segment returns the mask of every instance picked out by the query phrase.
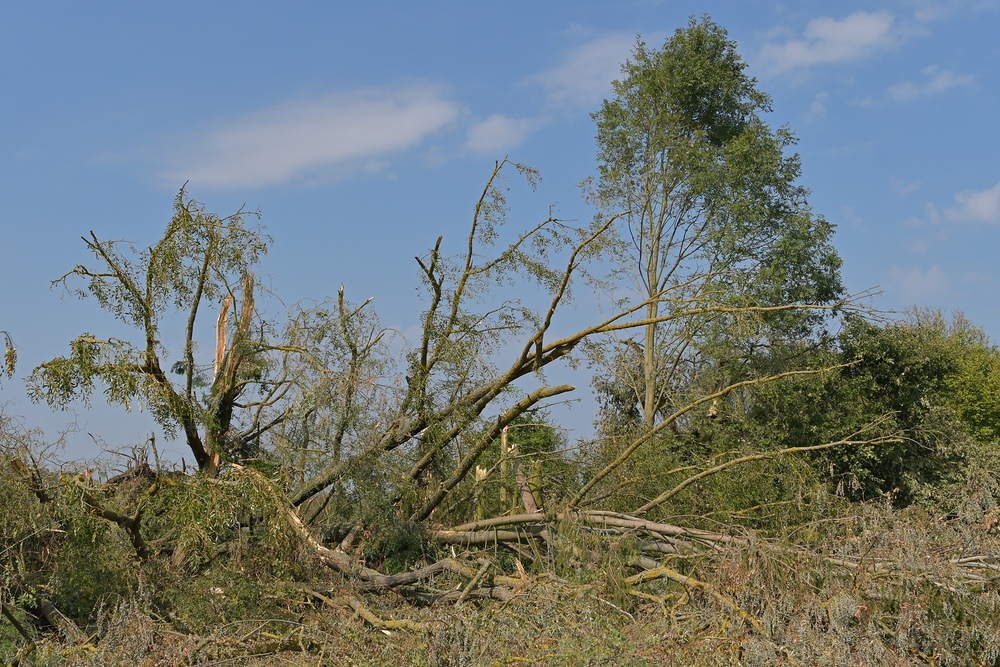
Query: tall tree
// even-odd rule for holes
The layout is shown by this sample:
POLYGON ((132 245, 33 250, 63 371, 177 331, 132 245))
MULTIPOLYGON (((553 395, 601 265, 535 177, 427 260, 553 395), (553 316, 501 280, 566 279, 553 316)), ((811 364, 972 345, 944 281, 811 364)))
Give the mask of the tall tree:
POLYGON ((841 296, 840 260, 830 243, 833 225, 809 211, 806 189, 797 184, 801 165, 797 154, 785 154, 796 140, 787 128, 771 130, 761 115, 770 111, 770 99, 745 72, 746 65, 724 29, 704 18, 676 31, 658 51, 638 39, 632 58, 622 66, 622 79, 613 83, 614 94, 595 115, 600 176, 592 195, 606 214, 623 212, 618 258, 621 270, 645 302, 646 324, 639 339, 620 344, 618 358, 634 356, 627 348, 640 345, 642 370, 630 384, 647 429, 671 403, 672 386, 707 340, 732 344, 734 338, 762 342, 780 333, 808 330, 822 315, 806 310, 787 310, 777 315, 737 319, 712 307, 730 305, 737 308, 796 303, 828 304, 841 296), (665 315, 685 310, 690 316, 662 321, 665 315), (704 317, 692 316, 701 308, 711 309, 704 317))

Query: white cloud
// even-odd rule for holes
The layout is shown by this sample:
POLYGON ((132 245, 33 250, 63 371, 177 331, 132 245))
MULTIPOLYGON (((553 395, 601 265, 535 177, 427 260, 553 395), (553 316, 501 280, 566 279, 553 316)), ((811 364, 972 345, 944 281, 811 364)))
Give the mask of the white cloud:
POLYGON ((863 218, 858 214, 854 205, 846 205, 841 208, 841 212, 844 218, 851 224, 855 226, 861 226, 864 222, 863 218))
POLYGON ((907 0, 907 4, 916 5, 912 16, 918 23, 934 23, 947 19, 959 12, 966 12, 970 10, 989 9, 991 4, 995 6, 995 0, 907 0))
POLYGON ((538 121, 531 119, 514 119, 499 114, 495 114, 468 128, 466 141, 464 147, 467 151, 478 154, 485 154, 500 153, 519 146, 531 131, 537 127, 538 121))
POLYGON ((947 70, 942 70, 934 65, 921 70, 927 79, 922 85, 907 81, 898 83, 888 88, 887 93, 890 98, 901 101, 909 100, 920 96, 938 94, 957 86, 970 85, 974 78, 970 75, 959 75, 947 70))
POLYGON ((620 78, 621 66, 629 57, 635 42, 635 36, 627 33, 610 33, 572 49, 563 62, 552 69, 530 76, 525 82, 541 85, 546 91, 550 103, 593 108, 611 94, 611 81, 620 78))
POLYGON ((947 70, 941 71, 936 71, 936 68, 931 67, 924 70, 925 73, 932 75, 932 77, 925 87, 926 93, 933 94, 943 92, 953 87, 961 85, 970 85, 973 81, 973 75, 957 75, 947 70))
POLYGON ((898 292, 904 299, 925 302, 929 298, 942 295, 948 292, 950 285, 950 280, 938 264, 925 271, 915 267, 906 269, 894 266, 889 270, 894 292, 898 292))
POLYGON ((1000 224, 1000 183, 984 191, 964 191, 954 196, 957 206, 945 210, 945 217, 950 220, 961 221, 969 221, 984 222, 994 224, 1000 224))
POLYGON ((906 181, 899 179, 893 179, 893 188, 898 195, 905 196, 917 192, 921 187, 922 183, 919 179, 912 181, 906 181))
POLYGON ((887 90, 888 97, 898 100, 906 100, 914 98, 920 95, 921 91, 920 86, 911 82, 901 82, 890 86, 887 90))
POLYGON ((411 148, 458 117, 459 107, 441 86, 430 84, 409 84, 404 86, 367 89, 282 104, 234 119, 205 134, 184 142, 184 146, 174 154, 165 175, 173 183, 189 179, 194 185, 224 188, 255 187, 284 183, 323 170, 355 171, 383 164, 387 156, 411 148))
POLYGON ((841 19, 822 17, 812 19, 807 25, 801 38, 795 38, 782 42, 768 42, 762 49, 760 55, 766 67, 774 72, 783 72, 823 64, 852 61, 865 57, 878 50, 891 46, 896 40, 893 30, 894 17, 887 11, 873 12, 857 11, 841 19))
POLYGON ((805 122, 811 122, 823 116, 826 112, 829 99, 829 93, 825 91, 821 91, 814 96, 813 101, 805 118, 805 122))

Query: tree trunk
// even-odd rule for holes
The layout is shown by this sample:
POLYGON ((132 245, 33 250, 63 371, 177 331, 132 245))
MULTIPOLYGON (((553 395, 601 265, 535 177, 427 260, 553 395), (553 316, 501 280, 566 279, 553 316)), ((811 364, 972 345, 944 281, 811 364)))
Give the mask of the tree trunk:
MULTIPOLYGON (((643 426, 650 429, 655 425, 657 407, 656 394, 657 387, 656 350, 656 324, 646 324, 645 329, 645 337, 643 366, 644 398, 642 408, 643 426)), ((654 301, 647 306, 647 319, 654 320, 658 315, 658 303, 654 301)))

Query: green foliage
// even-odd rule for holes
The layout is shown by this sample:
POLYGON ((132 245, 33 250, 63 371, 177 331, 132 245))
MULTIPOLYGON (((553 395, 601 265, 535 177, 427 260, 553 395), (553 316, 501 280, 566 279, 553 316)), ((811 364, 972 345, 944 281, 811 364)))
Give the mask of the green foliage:
POLYGON ((265 255, 269 238, 256 229, 244 227, 242 213, 223 218, 209 213, 182 190, 174 201, 174 213, 160 241, 144 250, 126 242, 83 239, 95 257, 97 269, 79 266, 55 282, 66 286, 76 297, 94 297, 102 309, 146 336, 138 347, 119 339, 102 340, 84 333, 71 343, 71 353, 36 368, 28 384, 33 398, 61 407, 75 398, 89 399, 97 380, 106 384, 108 401, 130 407, 135 400, 144 400, 165 427, 176 427, 176 408, 150 373, 142 374, 143 368, 157 363, 163 352, 158 339, 163 318, 173 312, 187 312, 203 298, 218 303, 234 291, 235 284, 265 255), (86 281, 83 287, 74 286, 71 277, 86 281))
POLYGON ((106 521, 90 515, 75 496, 70 492, 60 498, 65 501, 60 509, 62 524, 67 528, 53 567, 52 575, 46 585, 51 591, 52 601, 58 609, 72 618, 90 620, 100 604, 114 603, 131 598, 143 576, 135 564, 135 552, 123 531, 106 521))
POLYGON ((436 552, 426 537, 425 532, 419 524, 408 522, 401 522, 387 517, 385 522, 369 524, 367 528, 369 535, 363 546, 363 551, 366 562, 382 571, 390 574, 407 571, 436 552))
POLYGON ((54 555, 51 545, 60 543, 64 534, 51 504, 41 501, 47 496, 41 485, 49 482, 32 474, 34 462, 32 451, 39 444, 40 432, 25 429, 0 409, 0 486, 3 490, 0 500, 0 604, 36 603, 35 593, 46 584, 53 568, 54 555))
POLYGON ((981 331, 957 314, 950 323, 937 311, 914 311, 907 320, 886 325, 873 324, 858 317, 847 317, 842 332, 829 346, 805 351, 815 365, 850 364, 842 370, 762 387, 747 397, 747 418, 734 425, 741 436, 774 448, 832 442, 852 433, 871 435, 899 434, 903 442, 837 448, 809 455, 817 471, 840 493, 856 500, 887 494, 900 506, 934 499, 964 480, 965 471, 974 459, 982 459, 994 445, 998 413, 989 390, 1000 379, 1000 356, 981 331))
MULTIPOLYGON (((855 500, 889 497, 898 508, 916 502, 926 505, 951 496, 974 470, 986 480, 992 479, 997 439, 998 410, 993 389, 1000 380, 1000 351, 960 314, 948 320, 936 311, 916 310, 903 321, 882 326, 851 315, 838 336, 811 343, 774 344, 754 357, 745 372, 772 373, 791 367, 829 367, 829 372, 747 387, 692 412, 645 445, 607 479, 599 491, 608 507, 626 513, 690 476, 744 455, 798 447, 813 447, 846 439, 857 443, 798 455, 744 464, 698 481, 657 511, 658 516, 691 516, 773 530, 808 517, 817 484, 827 484, 830 492, 855 500), (876 442, 891 435, 894 441, 876 442)), ((598 471, 643 433, 634 412, 631 419, 603 420, 603 435, 589 450, 589 469, 598 471)), ((606 381, 606 417, 618 414, 623 405, 634 411, 635 400, 626 387, 606 381)))
POLYGON ((365 443, 375 438, 381 414, 372 408, 388 401, 387 390, 380 380, 392 366, 392 359, 385 340, 387 336, 369 300, 359 305, 349 303, 342 287, 336 300, 329 300, 295 312, 286 327, 286 337, 290 345, 305 352, 289 360, 287 367, 299 389, 288 408, 288 417, 270 433, 269 449, 288 475, 300 482, 316 474, 331 463, 336 464, 359 454, 365 443))
MULTIPOLYGON (((455 501, 448 507, 451 523, 459 523, 524 510, 521 488, 517 479, 523 479, 537 504, 542 509, 557 509, 579 488, 580 464, 573 452, 568 451, 566 439, 545 410, 532 410, 521 415, 512 421, 507 430, 507 452, 503 451, 503 437, 488 442, 477 462, 480 476, 467 480, 457 492, 455 501)), ((484 437, 483 433, 469 433, 464 442, 473 443, 484 437)))
POLYGON ((296 618, 292 606, 298 595, 293 586, 281 578, 267 577, 245 563, 210 568, 196 576, 167 573, 159 585, 163 598, 169 601, 171 617, 178 631, 194 634, 209 634, 231 623, 239 623, 246 619, 272 619, 276 621, 296 618))
MULTIPOLYGON (((85 238, 97 268, 78 266, 59 281, 137 331, 135 342, 83 334, 31 375, 32 396, 59 408, 101 389, 112 404, 148 407, 165 428, 183 432, 203 473, 155 470, 137 454, 121 475, 58 474, 40 458, 35 437, 0 418, 0 603, 38 609, 49 600, 79 624, 98 628, 90 649, 39 651, 40 659, 99 664, 131 659, 191 664, 290 654, 298 661, 348 655, 359 646, 386 661, 527 661, 566 664, 636 655, 658 664, 720 663, 891 664, 928 654, 940 664, 997 660, 993 565, 1000 493, 1000 350, 964 318, 917 310, 905 321, 883 325, 850 315, 835 338, 825 330, 843 292, 830 223, 810 211, 791 132, 764 122, 770 105, 723 29, 705 18, 679 30, 657 51, 639 41, 610 99, 595 116, 601 175, 592 194, 600 209, 593 226, 577 230, 551 218, 507 240, 505 165, 535 184, 538 175, 521 165, 499 161, 473 213, 472 228, 459 255, 444 254, 441 240, 418 261, 426 305, 417 341, 392 341, 367 301, 353 305, 344 296, 294 311, 278 345, 254 307, 254 268, 270 241, 259 229, 244 226, 242 212, 220 219, 180 193, 163 239, 148 248, 85 238), (624 337, 591 345, 601 414, 596 441, 571 447, 541 402, 573 387, 544 385, 543 368, 603 332, 624 337), (354 596, 382 586, 380 574, 409 571, 435 563, 395 592, 405 597, 460 600, 462 613, 407 607, 407 613, 437 622, 421 642, 358 632, 339 605, 358 607, 354 596), (583 263, 607 251, 624 271, 594 282, 630 291, 607 321, 562 338, 549 328, 583 263), (221 338, 219 359, 195 359, 195 319, 218 305, 239 314, 221 338), (497 294, 519 287, 525 277, 552 298, 551 310, 539 311, 497 294), (184 320, 184 347, 166 367, 163 329, 172 319, 184 320), (851 444, 789 457, 789 452, 844 440, 851 444), (506 371, 496 359, 509 348, 515 356, 506 371), (480 596, 512 596, 496 605, 480 596), (457 524, 489 519, 472 530, 457 524)), ((368 601, 385 617, 397 616, 399 597, 368 601)), ((13 373, 14 345, 6 335, 5 373, 13 373)), ((4 659, 19 639, 0 629, 4 659)))
POLYGON ((911 316, 919 326, 929 329, 945 340, 956 358, 957 370, 945 377, 942 398, 949 407, 954 410, 971 435, 978 442, 985 445, 995 445, 1000 439, 1000 402, 996 401, 1000 393, 1000 349, 991 343, 983 330, 973 325, 960 313, 953 314, 951 321, 947 322, 939 311, 917 310, 911 316))
POLYGON ((145 527, 151 534, 166 536, 171 552, 171 563, 187 572, 200 572, 220 558, 225 562, 245 564, 253 570, 268 576, 289 576, 297 570, 296 557, 299 539, 287 521, 281 489, 274 482, 250 468, 233 468, 218 479, 198 477, 163 483, 160 491, 147 502, 145 527))
POLYGON ((691 276, 671 275, 670 258, 684 261, 707 282, 703 297, 764 305, 831 302, 843 294, 839 274, 840 261, 830 242, 833 228, 825 219, 811 216, 806 200, 807 190, 796 183, 801 170, 798 155, 784 155, 796 139, 785 127, 772 132, 761 116, 770 110, 770 98, 756 88, 756 80, 743 73, 746 66, 724 29, 705 18, 677 31, 658 51, 638 40, 632 57, 622 68, 623 78, 613 84, 616 96, 595 113, 600 177, 597 193, 603 205, 630 212, 626 217, 640 253, 639 279, 647 296, 658 296, 691 276), (672 239, 671 230, 688 232, 684 239, 672 239))
POLYGON ((274 390, 274 381, 268 376, 274 363, 263 325, 250 329, 254 317, 253 294, 256 287, 252 270, 266 252, 269 239, 260 229, 245 226, 243 211, 224 218, 207 212, 181 190, 174 202, 174 213, 160 241, 144 250, 124 241, 102 241, 93 233, 83 240, 96 259, 93 267, 79 265, 56 281, 81 298, 94 297, 103 310, 137 331, 138 342, 82 334, 70 343, 70 354, 39 365, 28 379, 30 397, 61 409, 77 398, 87 403, 96 388, 102 384, 107 401, 127 408, 146 407, 168 434, 183 432, 199 466, 216 465, 220 455, 244 456, 259 438, 261 410, 245 410, 253 415, 245 425, 233 417, 237 401, 255 384, 264 400, 243 402, 243 409, 268 406, 269 387, 274 390), (195 361, 195 324, 198 313, 209 307, 228 309, 241 292, 236 325, 220 332, 230 340, 224 359, 216 359, 215 378, 209 386, 205 373, 214 366, 212 360, 195 361), (179 384, 170 379, 160 362, 168 353, 161 343, 164 323, 181 318, 184 344, 173 370, 183 376, 179 384), (208 385, 204 396, 194 390, 208 385))
POLYGON ((276 617, 287 615, 288 580, 303 575, 305 565, 299 554, 301 538, 290 525, 281 489, 258 471, 234 466, 217 479, 163 472, 156 476, 147 464, 135 462, 111 483, 97 486, 88 474, 53 475, 37 464, 39 444, 33 432, 20 430, 16 423, 0 415, 0 482, 5 490, 0 506, 0 600, 17 614, 50 603, 80 626, 92 623, 108 610, 137 603, 159 615, 169 615, 181 628, 201 632, 217 626, 221 618, 276 617), (141 561, 128 533, 105 516, 140 516, 141 533, 150 546, 150 558, 141 561))

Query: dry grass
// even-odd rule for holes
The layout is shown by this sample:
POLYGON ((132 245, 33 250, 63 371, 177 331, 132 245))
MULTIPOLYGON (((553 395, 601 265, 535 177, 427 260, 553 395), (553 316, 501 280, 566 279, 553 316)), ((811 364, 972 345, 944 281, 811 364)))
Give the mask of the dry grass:
POLYGON ((807 665, 814 666, 1000 665, 1000 603, 990 567, 968 567, 972 553, 998 553, 1000 542, 986 525, 932 516, 916 508, 895 513, 876 506, 855 506, 856 514, 813 527, 812 546, 808 551, 786 542, 756 539, 671 565, 703 581, 707 589, 686 588, 673 581, 646 583, 628 608, 613 602, 621 576, 601 576, 599 571, 570 582, 545 574, 530 578, 512 599, 415 608, 394 594, 365 597, 367 608, 382 618, 404 618, 432 625, 430 632, 379 631, 364 623, 349 608, 304 603, 295 619, 271 620, 244 619, 223 624, 206 635, 182 634, 132 599, 100 614, 90 645, 72 648, 47 639, 25 664, 87 666, 119 664, 156 665, 512 665, 807 665))
MULTIPOLYGON (((57 603, 85 578, 97 590, 93 575, 97 556, 128 570, 114 589, 100 588, 96 610, 75 617, 88 634, 87 642, 71 644, 49 633, 39 633, 33 645, 11 633, 0 634, 0 660, 20 659, 20 665, 90 667, 109 665, 647 665, 967 666, 1000 665, 1000 628, 998 511, 988 486, 972 478, 948 499, 948 509, 894 508, 886 502, 856 503, 819 495, 801 512, 806 522, 790 527, 783 516, 767 533, 701 521, 701 527, 731 531, 740 539, 700 542, 695 549, 672 555, 644 553, 642 531, 627 528, 618 534, 570 519, 549 523, 549 539, 518 551, 528 570, 523 577, 512 551, 502 547, 453 553, 452 560, 464 567, 438 570, 421 586, 438 591, 466 589, 482 558, 490 559, 489 574, 513 592, 507 600, 474 598, 420 607, 404 596, 404 587, 364 594, 362 582, 323 566, 292 533, 271 529, 281 516, 259 502, 254 528, 245 528, 250 511, 218 494, 206 497, 220 517, 208 540, 207 560, 194 564, 189 551, 166 551, 142 563, 130 558, 123 536, 88 515, 66 514, 78 533, 45 531, 37 546, 41 565, 54 564, 57 603), (406 620, 425 631, 381 630, 359 616, 348 600, 362 600, 369 618, 406 620), (643 571, 663 574, 642 582, 635 575, 643 571), (80 555, 67 562, 66 550, 74 544, 80 555)), ((179 485, 163 495, 178 513, 185 498, 198 509, 203 497, 179 485)), ((246 503, 257 486, 212 484, 246 503)), ((34 561, 11 559, 26 569, 10 581, 33 576, 34 561)), ((168 536, 172 525, 165 516, 156 517, 168 536)), ((25 521, 35 515, 13 512, 7 518, 25 521)), ((34 528, 12 523, 28 536, 34 528)))

